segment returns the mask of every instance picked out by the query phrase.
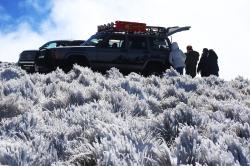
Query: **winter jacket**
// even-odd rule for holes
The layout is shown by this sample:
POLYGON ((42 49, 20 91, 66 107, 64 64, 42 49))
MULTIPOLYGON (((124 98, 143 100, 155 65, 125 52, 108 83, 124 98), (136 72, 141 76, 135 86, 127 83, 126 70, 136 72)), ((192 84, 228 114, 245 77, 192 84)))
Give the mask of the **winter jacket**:
POLYGON ((219 68, 218 63, 217 61, 218 57, 214 51, 212 49, 208 50, 206 49, 205 51, 204 49, 200 60, 198 65, 197 72, 200 72, 202 77, 206 77, 212 75, 220 76, 219 75, 219 68))
POLYGON ((214 50, 210 49, 209 51, 209 55, 207 60, 208 66, 208 70, 210 75, 214 75, 219 76, 219 70, 218 61, 218 57, 216 53, 215 54, 214 50))
POLYGON ((196 69, 197 63, 199 59, 199 53, 196 51, 191 50, 193 51, 188 51, 186 54, 185 52, 186 56, 186 62, 185 60, 186 66, 186 74, 191 75, 193 77, 197 76, 196 75, 196 69))
POLYGON ((175 42, 173 42, 171 46, 171 51, 169 57, 169 61, 172 66, 176 69, 176 68, 185 67, 185 64, 186 56, 179 48, 177 43, 175 42))
POLYGON ((203 52, 199 62, 198 65, 197 72, 201 74, 202 77, 206 77, 209 76, 208 65, 207 61, 208 62, 207 58, 208 60, 208 52, 203 52))

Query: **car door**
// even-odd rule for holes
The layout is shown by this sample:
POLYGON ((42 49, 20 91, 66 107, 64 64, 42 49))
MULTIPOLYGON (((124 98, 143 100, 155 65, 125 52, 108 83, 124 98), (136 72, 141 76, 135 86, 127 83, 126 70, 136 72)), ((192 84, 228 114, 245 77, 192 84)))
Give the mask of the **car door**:
POLYGON ((142 70, 145 63, 149 57, 149 53, 148 46, 147 37, 145 36, 132 35, 128 35, 127 40, 127 53, 125 57, 123 57, 122 65, 124 70, 133 71, 140 71, 142 70))
POLYGON ((98 69, 105 70, 115 67, 119 69, 121 69, 122 59, 126 54, 125 45, 126 45, 125 40, 125 35, 121 34, 111 34, 107 37, 100 43, 96 46, 96 66, 98 69))
POLYGON ((168 38, 153 36, 155 37, 149 37, 150 54, 151 60, 157 62, 157 61, 162 63, 163 61, 164 60, 165 67, 168 68, 170 67, 170 64, 168 62, 170 51, 170 42, 168 38))

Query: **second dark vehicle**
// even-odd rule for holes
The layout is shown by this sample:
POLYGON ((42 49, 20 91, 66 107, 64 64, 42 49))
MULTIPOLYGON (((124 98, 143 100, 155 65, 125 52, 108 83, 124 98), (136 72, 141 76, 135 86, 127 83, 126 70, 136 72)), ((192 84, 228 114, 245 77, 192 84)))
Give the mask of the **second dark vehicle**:
POLYGON ((46 43, 39 48, 39 50, 26 50, 22 51, 20 55, 19 54, 19 59, 17 63, 17 65, 21 67, 22 69, 26 70, 26 71, 31 73, 35 71, 35 60, 39 55, 41 50, 42 51, 48 49, 59 47, 68 46, 72 46, 79 45, 85 42, 84 40, 53 40, 55 41, 50 41, 46 43))
POLYGON ((169 57, 171 43, 168 37, 173 34, 182 31, 191 29, 188 27, 170 27, 168 28, 151 26, 147 26, 143 23, 118 21, 107 25, 98 26, 98 32, 87 40, 85 43, 80 46, 73 46, 59 47, 43 50, 40 53, 36 61, 36 71, 41 72, 49 72, 56 69, 58 67, 62 68, 66 72, 71 70, 74 63, 82 66, 86 66, 98 71, 104 71, 114 67, 125 73, 134 72, 138 72, 147 75, 154 73, 160 73, 169 68, 168 55, 169 57))

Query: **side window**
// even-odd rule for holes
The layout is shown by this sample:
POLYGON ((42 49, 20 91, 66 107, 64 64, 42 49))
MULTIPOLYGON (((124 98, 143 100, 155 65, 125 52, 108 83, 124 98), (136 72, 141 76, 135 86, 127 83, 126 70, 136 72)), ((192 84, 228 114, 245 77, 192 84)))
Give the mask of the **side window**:
POLYGON ((152 50, 161 50, 170 49, 170 48, 166 39, 162 38, 150 38, 150 46, 152 50))
POLYGON ((56 46, 56 47, 60 47, 67 46, 69 44, 66 42, 58 42, 56 46))
POLYGON ((121 48, 125 48, 125 37, 123 36, 112 35, 104 41, 103 42, 101 46, 103 48, 111 48, 115 49, 119 48, 117 49, 121 48))
POLYGON ((145 37, 131 36, 128 38, 129 49, 142 49, 140 50, 144 49, 147 49, 147 44, 146 39, 145 37))

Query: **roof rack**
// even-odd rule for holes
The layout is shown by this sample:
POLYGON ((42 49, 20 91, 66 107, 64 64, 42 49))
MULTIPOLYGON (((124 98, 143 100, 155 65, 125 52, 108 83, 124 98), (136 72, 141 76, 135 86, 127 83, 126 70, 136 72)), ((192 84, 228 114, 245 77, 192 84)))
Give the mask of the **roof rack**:
POLYGON ((98 28, 98 32, 119 32, 136 33, 141 33, 158 34, 162 34, 167 32, 165 27, 148 26, 147 27, 145 23, 132 22, 124 21, 116 21, 114 24, 113 22, 108 24, 100 25, 96 28, 98 28))
POLYGON ((112 21, 112 23, 101 25, 98 26, 98 32, 109 31, 115 32, 113 31, 122 32, 146 32, 146 24, 144 23, 133 22, 123 21, 116 21, 114 24, 112 21))
POLYGON ((165 36, 169 36, 176 32, 184 30, 188 30, 190 29, 189 25, 188 27, 177 27, 179 26, 164 28, 166 27, 150 26, 146 26, 146 24, 144 23, 135 22, 121 21, 115 21, 115 23, 112 22, 112 23, 101 25, 98 26, 98 32, 116 32, 133 33, 137 33, 155 35, 165 36))

